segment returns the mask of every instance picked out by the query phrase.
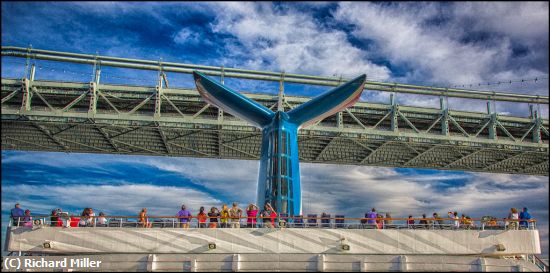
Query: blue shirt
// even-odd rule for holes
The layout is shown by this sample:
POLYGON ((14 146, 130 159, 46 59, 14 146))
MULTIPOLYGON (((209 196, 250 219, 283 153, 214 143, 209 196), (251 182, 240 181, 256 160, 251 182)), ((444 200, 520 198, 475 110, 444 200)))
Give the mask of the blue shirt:
POLYGON ((23 217, 24 215, 24 210, 20 208, 14 208, 12 209, 11 210, 11 215, 15 221, 16 219, 17 221, 17 217, 23 217))
MULTIPOLYGON (((530 220, 531 218, 531 214, 530 216, 529 212, 525 211, 526 212, 521 212, 519 216, 520 219, 523 220, 530 220)), ((520 225, 524 227, 526 227, 528 226, 528 222, 526 221, 520 221, 520 225)))
POLYGON ((191 213, 187 210, 181 210, 178 212, 178 216, 181 217, 188 217, 186 218, 180 218, 180 222, 183 223, 185 223, 190 222, 190 218, 187 218, 191 216, 191 213))
POLYGON ((369 224, 375 224, 376 222, 375 218, 377 218, 377 213, 375 212, 369 212, 365 215, 368 216, 365 218, 373 218, 375 219, 370 219, 366 222, 369 224))

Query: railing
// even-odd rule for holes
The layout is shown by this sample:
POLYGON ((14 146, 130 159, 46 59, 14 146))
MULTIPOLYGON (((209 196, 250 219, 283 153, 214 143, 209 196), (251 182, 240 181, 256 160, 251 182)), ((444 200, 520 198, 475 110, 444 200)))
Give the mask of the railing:
POLYGON ((530 255, 527 255, 527 260, 532 263, 534 264, 544 272, 549 272, 549 267, 547 263, 546 263, 542 260, 536 255, 532 254, 528 254, 530 255))
MULTIPOLYGON (((344 78, 316 76, 267 71, 260 71, 223 67, 198 65, 159 61, 113 57, 107 56, 54 51, 10 46, 1 46, 1 56, 44 60, 125 68, 169 72, 189 74, 194 70, 198 70, 208 75, 257 80, 306 84, 325 86, 337 86, 349 80, 344 78)), ((520 94, 452 88, 423 86, 407 84, 379 82, 366 80, 365 89, 379 91, 425 95, 454 97, 486 100, 520 102, 539 104, 549 104, 549 96, 520 94)))
POLYGON ((121 228, 125 227, 168 228, 184 227, 189 228, 323 228, 366 229, 407 229, 430 230, 536 230, 536 220, 498 219, 489 220, 481 218, 471 219, 435 218, 355 218, 333 217, 304 217, 300 216, 292 217, 244 217, 236 218, 206 217, 205 222, 201 221, 195 216, 188 217, 168 216, 147 216, 145 223, 138 220, 139 216, 105 216, 105 222, 99 221, 100 216, 92 216, 83 221, 86 225, 81 225, 81 217, 76 216, 70 217, 60 217, 62 222, 52 222, 49 215, 33 215, 31 221, 21 216, 12 225, 19 227, 55 226, 64 227, 102 227, 121 228))

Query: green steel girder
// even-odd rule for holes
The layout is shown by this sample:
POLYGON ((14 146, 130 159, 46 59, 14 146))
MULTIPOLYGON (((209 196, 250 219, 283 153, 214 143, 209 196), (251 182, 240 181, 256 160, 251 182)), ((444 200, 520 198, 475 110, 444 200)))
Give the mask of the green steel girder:
MULTIPOLYGON (((2 148, 12 150, 28 150, 199 157, 257 160, 260 152, 260 131, 240 120, 204 103, 195 90, 162 87, 162 94, 154 87, 117 86, 97 84, 97 99, 94 112, 90 114, 91 92, 95 83, 64 83, 2 79, 2 148), (22 109, 24 82, 31 88, 28 93, 38 95, 30 101, 29 108, 22 109)), ((352 108, 327 118, 318 124, 302 130, 299 136, 300 155, 303 162, 399 167, 428 168, 503 173, 512 173, 548 176, 548 120, 503 116, 496 117, 497 126, 510 134, 515 140, 504 134, 494 140, 490 138, 486 128, 492 116, 482 113, 449 110, 445 112, 451 121, 449 135, 442 134, 437 125, 445 114, 441 109, 389 105, 359 102, 352 108), (538 123, 542 131, 540 142, 529 136, 538 123), (391 130, 391 120, 387 118, 393 109, 398 120, 395 131, 391 130)), ((268 107, 279 103, 276 95, 248 94, 268 107)), ((285 96, 283 103, 296 105, 305 102, 309 98, 285 96)))

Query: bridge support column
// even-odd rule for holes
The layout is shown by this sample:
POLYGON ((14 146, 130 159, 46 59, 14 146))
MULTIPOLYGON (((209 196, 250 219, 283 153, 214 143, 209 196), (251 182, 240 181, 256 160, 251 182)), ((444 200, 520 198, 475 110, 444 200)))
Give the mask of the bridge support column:
POLYGON ((31 83, 28 78, 24 78, 23 80, 22 78, 22 87, 23 97, 22 101, 21 112, 30 111, 31 109, 32 92, 31 91, 31 83))
POLYGON ((398 132, 398 113, 399 109, 398 106, 395 101, 395 97, 394 94, 390 94, 391 110, 391 131, 396 132, 398 132))
POLYGON ((88 117, 95 117, 97 110, 97 84, 94 82, 90 82, 89 92, 90 96, 89 108, 88 113, 88 117))
POLYGON ((159 118, 161 115, 162 94, 162 85, 157 85, 155 91, 156 92, 155 97, 155 111, 154 116, 155 118, 159 118))
POLYGON ((90 90, 89 88, 90 100, 88 113, 88 117, 90 117, 94 118, 97 112, 97 106, 98 94, 97 94, 99 86, 101 70, 99 68, 95 69, 94 80, 94 81, 90 83, 90 90))
POLYGON ((539 115, 541 114, 537 111, 535 111, 533 116, 534 118, 535 126, 533 127, 532 138, 533 142, 537 143, 541 143, 542 138, 541 137, 542 118, 539 115))
POLYGON ((30 74, 30 81, 32 82, 34 81, 36 69, 35 68, 35 64, 32 64, 30 74))
POLYGON ((218 117, 217 119, 219 123, 223 123, 224 117, 224 112, 223 110, 218 108, 218 117))
POLYGON ((442 110, 441 127, 441 134, 447 136, 449 136, 450 133, 449 128, 449 115, 448 108, 443 98, 440 98, 440 109, 442 110))
POLYGON ((337 126, 339 129, 343 129, 343 112, 338 112, 337 115, 337 126))
POLYGON ((497 131, 497 122, 498 116, 497 118, 497 113, 494 113, 490 114, 490 121, 488 127, 489 139, 496 139, 498 138, 497 131))
POLYGON ((487 113, 489 116, 490 120, 488 126, 488 133, 489 139, 497 139, 497 114, 492 112, 491 102, 489 101, 487 101, 487 113))

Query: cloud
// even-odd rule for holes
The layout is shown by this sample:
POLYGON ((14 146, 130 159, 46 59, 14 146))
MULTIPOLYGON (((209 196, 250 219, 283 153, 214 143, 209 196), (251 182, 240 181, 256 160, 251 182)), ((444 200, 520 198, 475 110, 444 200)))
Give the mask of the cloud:
MULTIPOLYGON (((474 84, 473 89, 478 88, 477 83, 502 81, 540 77, 548 74, 548 3, 430 3, 400 3, 389 5, 370 3, 358 3, 342 2, 333 13, 335 20, 354 26, 351 32, 357 38, 368 39, 376 45, 370 48, 369 55, 387 60, 393 66, 403 70, 402 75, 392 74, 392 81, 444 86, 459 84, 474 84), (522 48, 529 53, 521 57, 516 56, 517 48, 522 48)), ((548 94, 548 81, 542 83, 519 86, 510 86, 505 91, 533 94, 548 94)), ((408 105, 423 105, 422 101, 430 97, 400 94, 401 101, 408 105)), ((474 106, 466 102, 472 100, 460 100, 457 104, 465 110, 483 111, 482 107, 474 106)), ((490 91, 496 91, 505 85, 489 87, 490 91)), ((521 112, 511 111, 516 115, 521 112)))
POLYGON ((340 30, 324 28, 317 24, 311 14, 305 13, 292 9, 275 9, 271 4, 265 3, 260 4, 250 3, 217 3, 216 5, 225 11, 218 14, 211 28, 214 32, 232 35, 236 39, 227 39, 225 47, 231 58, 237 58, 243 60, 245 65, 250 68, 261 69, 283 70, 290 73, 308 73, 324 75, 343 75, 347 77, 365 73, 382 78, 388 78, 389 74, 388 68, 373 63, 368 60, 368 53, 354 46, 348 41, 347 34, 340 30))
POLYGON ((80 212, 85 207, 91 207, 98 211, 102 211, 112 215, 116 213, 135 215, 144 207, 148 208, 149 215, 175 215, 182 203, 196 211, 201 206, 220 206, 222 202, 214 197, 199 191, 186 187, 159 186, 153 185, 119 185, 115 186, 105 185, 96 186, 80 184, 74 184, 65 186, 37 185, 15 185, 3 186, 2 199, 2 209, 11 208, 16 201, 20 202, 23 207, 37 213, 46 213, 57 207, 76 213, 80 212), (39 199, 32 197, 40 195, 39 199))

